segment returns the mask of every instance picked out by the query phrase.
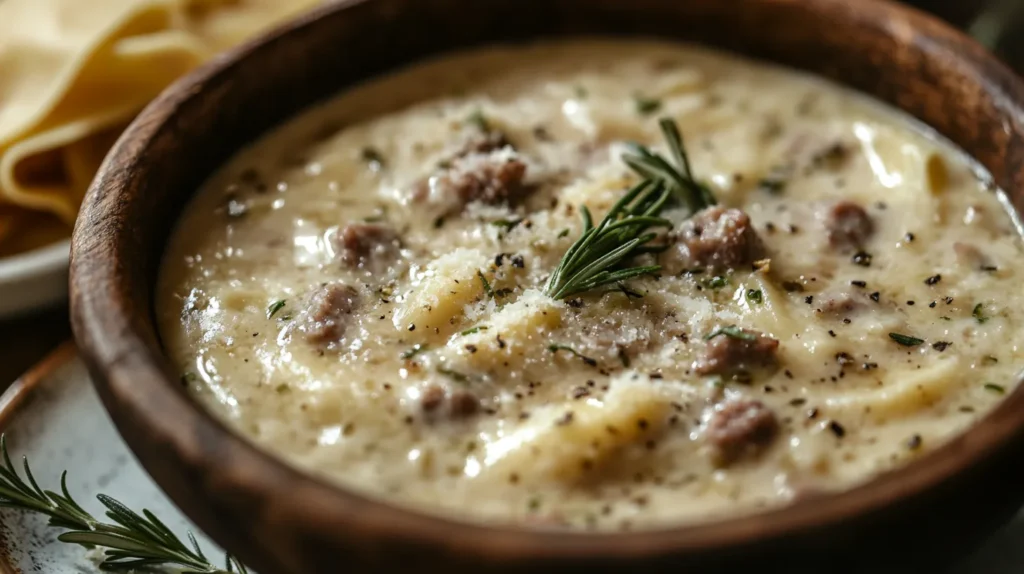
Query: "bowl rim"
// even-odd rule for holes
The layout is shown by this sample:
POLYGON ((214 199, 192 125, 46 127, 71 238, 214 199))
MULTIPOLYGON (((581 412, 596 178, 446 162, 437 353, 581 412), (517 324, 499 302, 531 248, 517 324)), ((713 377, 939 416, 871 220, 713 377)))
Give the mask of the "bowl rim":
MULTIPOLYGON (((105 292, 123 283, 126 272, 111 241, 119 230, 109 226, 127 226, 123 204, 112 214, 101 200, 101 189, 122 184, 161 128, 173 120, 180 107, 201 96, 201 86, 244 65, 249 53, 287 39, 321 18, 373 0, 335 0, 274 31, 223 54, 174 83, 136 118, 114 145, 85 198, 73 235, 71 263, 72 319, 75 335, 108 411, 126 409, 181 458, 204 468, 218 467, 219 460, 196 444, 196 437, 212 437, 227 443, 218 450, 231 449, 234 467, 220 467, 219 476, 242 481, 262 496, 289 500, 286 506, 303 509, 316 524, 366 533, 363 538, 412 540, 420 543, 459 547, 461 552, 486 553, 499 559, 634 557, 741 546, 810 531, 823 525, 853 521, 881 512, 894 501, 923 494, 968 471, 1024 435, 1024 384, 966 431, 929 454, 850 489, 752 514, 743 513, 713 520, 627 532, 580 533, 477 523, 399 506, 319 478, 294 467, 254 445, 177 390, 157 342, 128 311, 128 305, 105 292)), ((934 50, 930 58, 948 57, 973 70, 992 98, 1018 109, 1024 106, 1024 82, 976 42, 933 16, 886 0, 862 0, 857 3, 865 18, 890 22, 893 27, 922 31, 934 50)), ((807 0, 807 4, 823 7, 843 0, 807 0)))

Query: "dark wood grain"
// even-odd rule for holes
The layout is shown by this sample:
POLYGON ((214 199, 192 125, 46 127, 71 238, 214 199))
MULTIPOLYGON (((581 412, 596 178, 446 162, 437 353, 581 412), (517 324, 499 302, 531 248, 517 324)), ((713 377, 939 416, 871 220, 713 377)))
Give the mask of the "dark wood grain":
POLYGON ((87 196, 75 231, 72 259, 72 310, 75 333, 104 401, 129 445, 159 484, 205 531, 264 574, 406 571, 439 572, 611 572, 615 571, 734 572, 746 568, 841 572, 858 567, 912 563, 916 573, 968 547, 1010 515, 1024 495, 1024 389, 1014 393, 976 428, 920 461, 843 494, 823 496, 755 516, 646 533, 584 535, 477 526, 414 513, 331 487, 275 461, 207 415, 182 392, 163 354, 154 327, 151 293, 163 246, 174 219, 193 190, 235 150, 298 110, 355 82, 433 53, 482 44, 572 34, 654 35, 700 42, 801 68, 847 84, 910 112, 974 155, 1011 194, 1015 209, 1024 208, 1024 88, 1015 76, 968 39, 930 17, 877 1, 803 0, 354 0, 337 3, 255 44, 229 54, 178 83, 141 114, 116 145, 87 196))

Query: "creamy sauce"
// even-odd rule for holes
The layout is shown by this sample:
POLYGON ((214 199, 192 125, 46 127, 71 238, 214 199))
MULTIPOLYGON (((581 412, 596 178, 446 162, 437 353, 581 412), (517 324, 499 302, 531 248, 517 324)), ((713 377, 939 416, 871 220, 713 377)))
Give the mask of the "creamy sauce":
POLYGON ((1019 236, 995 192, 960 153, 907 119, 844 89, 797 73, 691 47, 654 43, 581 41, 479 51, 421 64, 341 94, 243 151, 204 185, 186 211, 166 253, 156 301, 163 340, 191 392, 245 436, 300 468, 393 503, 475 520, 593 529, 647 528, 769 508, 817 491, 845 489, 912 460, 965 429, 1013 389, 1018 372, 1024 308, 1019 236), (550 273, 582 231, 581 205, 598 221, 638 178, 620 159, 624 141, 637 141, 667 155, 657 119, 673 117, 683 133, 694 175, 707 185, 749 242, 730 267, 692 265, 703 229, 679 207, 662 213, 675 223, 658 277, 642 277, 556 301, 543 292, 550 273))

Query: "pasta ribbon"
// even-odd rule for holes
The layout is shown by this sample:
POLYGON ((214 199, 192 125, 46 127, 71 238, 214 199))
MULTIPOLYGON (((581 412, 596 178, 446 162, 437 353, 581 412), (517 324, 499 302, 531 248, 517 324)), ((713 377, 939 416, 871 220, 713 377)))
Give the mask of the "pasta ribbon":
MULTIPOLYGON (((112 143, 134 115, 170 83, 217 53, 315 4, 317 0, 250 0, 242 3, 217 0, 5 0, 0 3, 0 203, 12 206, 3 210, 20 220, 28 210, 52 213, 48 225, 70 229, 85 191, 112 143)), ((0 242, 12 225, 0 221, 0 242)))

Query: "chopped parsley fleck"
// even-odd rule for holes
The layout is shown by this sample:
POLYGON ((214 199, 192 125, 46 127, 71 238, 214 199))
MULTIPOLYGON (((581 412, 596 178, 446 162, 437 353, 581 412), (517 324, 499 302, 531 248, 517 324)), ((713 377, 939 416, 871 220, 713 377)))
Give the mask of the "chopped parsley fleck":
POLYGON ((641 95, 635 95, 634 100, 635 108, 638 114, 645 116, 651 115, 661 109, 662 103, 660 100, 646 97, 641 95))
POLYGON ((579 358, 587 365, 592 367, 597 365, 597 361, 595 359, 585 356, 570 346, 558 344, 551 344, 548 348, 550 352, 557 354, 560 351, 565 351, 579 358))
POLYGON ((990 382, 984 384, 984 389, 989 391, 1000 395, 1005 394, 1005 389, 1003 386, 999 385, 990 382))
POLYGON ((410 359, 427 350, 428 346, 423 344, 417 344, 402 353, 401 358, 404 359, 410 359))
POLYGON ((763 294, 762 290, 758 289, 748 289, 746 293, 746 299, 754 303, 759 304, 763 303, 763 294))
POLYGON ((508 220, 510 219, 500 219, 489 222, 493 225, 497 227, 503 228, 506 232, 510 231, 522 222, 522 219, 508 220))
POLYGON ((557 236, 559 238, 563 238, 569 235, 570 233, 570 229, 566 228, 562 230, 561 230, 557 236))
POLYGON ((286 300, 281 299, 274 302, 268 307, 267 312, 267 319, 271 318, 283 308, 284 308, 286 304, 286 300))
POLYGON ((916 337, 895 333, 889 333, 889 337, 894 341, 902 346, 913 347, 920 345, 925 342, 924 340, 916 337))
POLYGON ((457 382, 462 383, 468 383, 470 379, 467 375, 444 367, 438 367, 437 372, 450 378, 457 382))
POLYGON ((478 276, 482 284, 485 294, 489 297, 493 298, 494 294, 490 284, 487 280, 482 271, 478 270, 478 276))
POLYGON ((368 216, 363 218, 363 221, 367 223, 376 223, 381 222, 386 220, 387 210, 385 206, 380 206, 374 213, 368 216))
POLYGON ((465 336, 488 330, 488 326, 476 326, 465 330, 460 333, 460 335, 465 336))
POLYGON ((723 276, 715 276, 705 282, 705 287, 714 290, 720 289, 729 285, 729 282, 727 278, 723 276))
POLYGON ((477 127, 480 131, 487 132, 491 130, 491 127, 487 119, 480 109, 476 109, 466 118, 465 123, 477 127))
POLYGON ((279 394, 281 394, 286 393, 291 391, 291 387, 287 384, 283 383, 278 385, 275 388, 275 392, 279 394))
POLYGON ((707 341, 723 335, 732 338, 747 341, 755 341, 757 337, 753 334, 744 331, 735 325, 728 325, 730 326, 720 327, 704 337, 703 339, 707 341))
POLYGON ((983 303, 979 303, 973 308, 972 315, 978 322, 980 325, 986 322, 991 318, 986 315, 985 316, 983 303))

